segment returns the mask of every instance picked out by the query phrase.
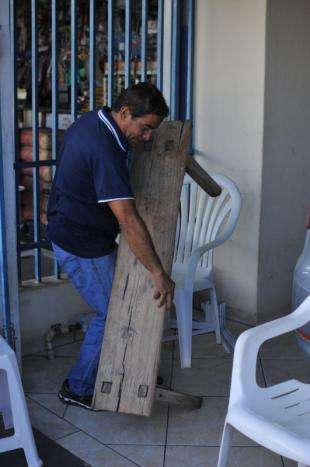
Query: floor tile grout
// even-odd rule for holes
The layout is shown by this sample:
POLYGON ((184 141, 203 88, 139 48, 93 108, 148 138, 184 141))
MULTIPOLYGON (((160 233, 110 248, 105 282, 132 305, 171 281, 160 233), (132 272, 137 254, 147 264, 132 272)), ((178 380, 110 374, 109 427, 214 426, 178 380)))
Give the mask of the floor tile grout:
POLYGON ((64 419, 66 415, 69 405, 67 403, 66 406, 64 409, 63 416, 62 414, 62 419, 64 419))
POLYGON ((251 324, 244 322, 244 321, 232 318, 226 317, 226 321, 227 321, 243 325, 249 328, 252 328, 257 326, 252 324, 251 324))
MULTIPOLYGON (((121 457, 129 461, 135 465, 139 467, 143 467, 133 461, 117 451, 116 451, 110 446, 132 446, 132 444, 124 443, 104 443, 100 440, 88 432, 84 430, 79 428, 78 431, 89 437, 100 444, 101 445, 111 450, 117 454, 121 457)), ((139 444, 135 446, 150 446, 148 445, 142 445, 139 444)), ((159 445, 155 445, 153 446, 157 446, 159 445)), ((73 426, 75 426, 74 423, 73 426)), ((71 433, 74 434, 76 433, 71 433)))
MULTIPOLYGON (((192 355, 192 360, 205 360, 203 359, 210 360, 208 359, 213 360, 220 359, 218 360, 227 359, 227 360, 229 359, 233 360, 233 356, 232 355, 216 356, 212 356, 206 355, 208 356, 197 357, 193 357, 192 355)), ((174 366, 178 366, 180 364, 176 362, 175 362, 174 366)), ((182 370, 181 367, 180 370, 182 370)))
MULTIPOLYGON (((130 443, 111 443, 105 444, 99 441, 103 446, 123 446, 130 447, 128 446, 137 447, 163 447, 166 445, 162 444, 152 444, 130 443)), ((209 444, 172 444, 168 443, 166 447, 206 447, 219 448, 221 443, 217 444, 213 444, 215 443, 209 444)), ((265 447, 261 445, 256 445, 234 444, 233 443, 232 448, 241 448, 260 449, 265 447)), ((89 434, 86 432, 84 433, 81 429, 80 431, 85 434, 89 434)), ((65 437, 69 436, 71 435, 67 435, 65 437)), ((95 437, 94 439, 98 441, 95 437)))
POLYGON ((47 361, 51 361, 46 357, 48 356, 40 354, 42 352, 38 353, 25 355, 21 358, 26 359, 32 358, 34 357, 49 360, 47 361))
POLYGON ((103 445, 110 446, 128 446, 145 447, 163 447, 166 445, 164 444, 150 444, 132 443, 127 443, 121 442, 123 443, 108 443, 103 445))
POLYGON ((75 434, 80 432, 80 431, 78 428, 77 430, 71 433, 67 434, 66 435, 55 438, 52 439, 56 442, 58 442, 60 440, 61 440, 67 437, 75 434))
MULTIPOLYGON (((81 431, 80 428, 75 425, 66 419, 61 417, 54 412, 50 409, 42 404, 36 400, 31 398, 32 397, 27 396, 30 400, 39 406, 43 409, 52 414, 58 418, 59 418, 59 420, 65 421, 70 425, 75 428, 79 431, 81 431)), ((73 434, 72 432, 71 434, 73 434)))
MULTIPOLYGON (((167 447, 194 447, 213 448, 220 448, 220 444, 174 444, 168 444, 167 447)), ((248 449, 246 448, 255 449, 261 449, 265 447, 261 445, 237 445, 233 444, 232 443, 231 448, 239 448, 248 449)))
MULTIPOLYGON (((77 431, 61 437, 54 439, 57 443, 62 440, 78 433, 81 433, 89 437, 104 447, 105 447, 115 453, 119 456, 127 460, 134 465, 138 467, 142 467, 134 461, 131 460, 121 453, 120 453, 111 447, 111 445, 105 444, 87 432, 81 429, 77 429, 77 431)), ((115 444, 115 446, 120 445, 122 444, 115 444)))
POLYGON ((275 358, 262 358, 262 362, 264 363, 275 362, 275 361, 280 363, 283 362, 291 363, 291 364, 295 363, 299 363, 304 362, 305 366, 309 365, 309 361, 305 361, 300 358, 279 358, 273 357, 275 358))
MULTIPOLYGON (((36 356, 42 357, 46 357, 46 355, 42 355, 42 354, 47 351, 45 349, 34 352, 23 355, 23 358, 31 357, 36 356)), ((77 343, 82 343, 83 339, 78 339, 80 340, 74 340, 70 342, 63 344, 54 345, 53 348, 55 349, 59 349, 63 347, 77 343)))
MULTIPOLYGON (((134 443, 127 443, 123 442, 117 443, 103 442, 99 439, 95 437, 95 436, 84 430, 69 422, 71 424, 75 427, 76 427, 78 431, 82 433, 96 441, 103 446, 107 447, 112 446, 142 446, 147 447, 151 446, 156 447, 162 447, 165 445, 163 444, 144 444, 138 443, 140 444, 134 443)), ((71 436, 72 435, 77 433, 71 433, 71 436)), ((118 454, 121 455, 122 457, 122 454, 118 454)))
POLYGON ((121 457, 131 462, 132 464, 137 466, 138 467, 144 467, 142 466, 126 456, 112 448, 108 445, 104 445, 105 447, 109 449, 113 452, 117 454, 121 457))
POLYGON ((77 358, 77 355, 57 355, 56 354, 55 359, 68 358, 77 358))
MULTIPOLYGON (((220 449, 220 440, 218 444, 213 443, 209 444, 169 444, 168 443, 167 448, 174 447, 193 447, 212 448, 216 448, 220 449)), ((249 449, 247 448, 254 449, 254 448, 259 449, 264 448, 264 446, 260 445, 254 446, 256 445, 246 444, 236 444, 232 443, 231 448, 238 448, 249 449)))
POLYGON ((282 357, 276 357, 278 356, 272 357, 262 355, 261 358, 263 360, 271 360, 290 361, 304 361, 306 364, 310 360, 302 355, 299 356, 297 355, 294 357, 286 357, 288 356, 282 357))

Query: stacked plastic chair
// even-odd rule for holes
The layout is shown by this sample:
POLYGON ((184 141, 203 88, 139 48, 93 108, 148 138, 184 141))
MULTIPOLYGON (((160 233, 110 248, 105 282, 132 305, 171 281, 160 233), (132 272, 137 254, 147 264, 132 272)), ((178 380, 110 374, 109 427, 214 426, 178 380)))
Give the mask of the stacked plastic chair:
POLYGON ((222 194, 216 198, 212 198, 203 190, 196 183, 192 178, 186 175, 182 189, 180 208, 177 228, 172 276, 176 284, 174 299, 177 316, 176 326, 171 319, 171 328, 177 326, 180 350, 181 368, 191 368, 192 335, 200 334, 214 331, 218 345, 222 342, 222 333, 223 329, 221 315, 221 309, 218 303, 213 274, 213 262, 214 250, 226 241, 232 234, 237 224, 241 206, 241 197, 238 189, 232 180, 221 174, 210 173, 211 177, 222 187, 222 194), (210 302, 205 307, 205 321, 199 322, 193 322, 193 292, 210 289, 210 302))
POLYGON ((17 449, 22 448, 25 454, 27 462, 29 467, 39 467, 44 465, 38 455, 33 435, 24 394, 18 367, 14 351, 9 346, 4 339, 0 336, 0 413, 3 419, 5 429, 14 428, 14 433, 10 436, 0 437, 0 453, 17 449))

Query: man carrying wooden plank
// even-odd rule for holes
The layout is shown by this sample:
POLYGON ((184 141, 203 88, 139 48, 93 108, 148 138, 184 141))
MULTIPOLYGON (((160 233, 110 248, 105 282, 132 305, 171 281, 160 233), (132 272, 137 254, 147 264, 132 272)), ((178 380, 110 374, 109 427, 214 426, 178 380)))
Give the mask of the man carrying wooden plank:
POLYGON ((127 155, 130 146, 136 142, 150 140, 153 130, 157 128, 168 114, 169 110, 162 94, 156 87, 149 83, 140 83, 123 91, 111 109, 106 107, 98 112, 88 112, 78 119, 66 132, 48 206, 48 236, 52 243, 55 255, 60 266, 66 273, 82 297, 97 313, 90 323, 79 353, 77 361, 64 382, 58 396, 65 403, 77 405, 91 409, 92 400, 113 279, 116 259, 116 245, 115 241, 120 229, 133 253, 151 274, 154 286, 154 299, 158 300, 158 306, 170 309, 173 299, 174 283, 165 271, 156 252, 150 235, 145 224, 136 209, 133 193, 130 184, 127 166, 127 155))

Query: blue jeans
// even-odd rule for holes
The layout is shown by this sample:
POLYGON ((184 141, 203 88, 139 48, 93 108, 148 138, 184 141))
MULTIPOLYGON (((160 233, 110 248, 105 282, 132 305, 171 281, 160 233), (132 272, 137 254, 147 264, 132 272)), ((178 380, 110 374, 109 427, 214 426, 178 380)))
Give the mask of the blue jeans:
POLYGON ((89 395, 93 394, 99 361, 105 325, 115 268, 116 256, 116 250, 105 256, 97 258, 82 258, 71 254, 65 251, 53 243, 53 248, 55 256, 59 265, 68 276, 75 287, 87 304, 98 313, 92 320, 91 320, 82 344, 76 364, 69 373, 68 377, 70 390, 79 395, 89 395))

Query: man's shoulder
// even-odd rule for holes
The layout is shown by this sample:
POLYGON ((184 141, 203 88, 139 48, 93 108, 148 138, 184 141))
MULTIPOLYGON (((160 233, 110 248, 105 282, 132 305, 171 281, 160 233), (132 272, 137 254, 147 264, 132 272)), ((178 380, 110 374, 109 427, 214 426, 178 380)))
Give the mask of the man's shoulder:
POLYGON ((79 117, 76 121, 68 130, 65 140, 68 149, 76 148, 81 152, 92 153, 97 154, 103 151, 113 152, 115 147, 112 135, 110 133, 107 129, 102 126, 100 120, 96 111, 85 112, 81 117, 79 117))

